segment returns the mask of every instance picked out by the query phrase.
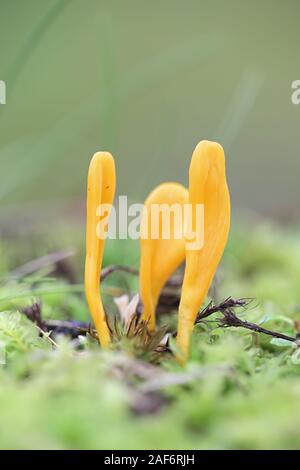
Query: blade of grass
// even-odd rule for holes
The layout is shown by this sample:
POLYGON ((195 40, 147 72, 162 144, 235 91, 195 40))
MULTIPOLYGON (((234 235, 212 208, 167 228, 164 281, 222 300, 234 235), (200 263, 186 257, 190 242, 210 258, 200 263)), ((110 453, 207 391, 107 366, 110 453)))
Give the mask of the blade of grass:
MULTIPOLYGON (((5 81, 8 86, 7 92, 11 95, 21 75, 22 70, 25 68, 28 61, 36 48, 40 43, 42 39, 47 32, 66 6, 70 3, 71 0, 59 0, 49 8, 41 19, 22 44, 14 60, 7 71, 4 75, 5 81)), ((4 108, 0 107, 0 113, 4 108)))
POLYGON ((261 88, 263 81, 262 75, 256 71, 252 70, 247 70, 243 75, 234 91, 227 110, 224 115, 217 131, 215 139, 220 142, 228 148, 231 146, 240 131, 253 107, 256 98, 261 88))

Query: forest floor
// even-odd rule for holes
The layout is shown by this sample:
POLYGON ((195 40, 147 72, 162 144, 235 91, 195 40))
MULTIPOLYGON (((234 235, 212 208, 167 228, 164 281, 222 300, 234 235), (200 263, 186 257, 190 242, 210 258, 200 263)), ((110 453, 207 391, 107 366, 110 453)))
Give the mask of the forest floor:
MULTIPOLYGON (((73 240, 71 250, 68 236, 58 233, 57 239, 62 241, 54 246, 46 239, 26 241, 2 237, 0 244, 0 449, 296 449, 300 447, 300 416, 299 407, 300 385, 300 351, 297 338, 300 332, 300 230, 286 230, 270 225, 237 228, 232 231, 224 258, 205 306, 211 301, 216 311, 199 318, 193 336, 190 358, 185 368, 181 368, 174 359, 175 338, 169 337, 168 347, 158 346, 166 331, 176 334, 178 287, 161 303, 158 332, 154 338, 148 338, 142 328, 132 324, 130 334, 119 320, 112 320, 119 315, 113 298, 127 293, 129 297, 138 291, 138 279, 133 273, 113 272, 103 282, 103 298, 116 339, 111 350, 101 350, 91 326, 82 286, 83 245, 73 240)), ((138 244, 110 242, 107 248, 104 265, 122 265, 138 267, 138 244)))

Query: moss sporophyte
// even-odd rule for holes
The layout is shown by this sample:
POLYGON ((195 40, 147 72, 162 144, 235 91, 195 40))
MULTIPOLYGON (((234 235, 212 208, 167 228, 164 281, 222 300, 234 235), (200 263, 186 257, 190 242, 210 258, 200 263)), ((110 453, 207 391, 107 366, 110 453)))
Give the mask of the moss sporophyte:
MULTIPOLYGON (((208 141, 201 141, 196 147, 192 156, 189 171, 189 189, 177 183, 164 183, 155 188, 146 199, 141 219, 139 290, 143 307, 142 316, 150 333, 155 331, 155 311, 161 291, 173 272, 185 261, 185 267, 178 313, 177 356, 178 362, 184 365, 188 357, 189 346, 194 324, 200 308, 207 294, 220 261, 227 241, 230 223, 230 198, 226 180, 224 151, 219 144, 208 141), (153 207, 170 206, 184 207, 188 205, 190 210, 186 211, 179 230, 172 218, 169 225, 169 237, 165 236, 162 218, 155 218, 156 229, 153 237, 153 207), (203 243, 192 243, 199 229, 194 220, 199 206, 204 208, 202 225, 203 235, 203 243)), ((91 159, 88 175, 86 245, 85 284, 86 297, 101 345, 106 348, 111 342, 111 336, 101 298, 99 286, 109 211, 112 206, 116 185, 115 166, 113 156, 106 152, 98 152, 91 159), (103 221, 102 205, 106 207, 106 219, 99 232, 99 222, 103 221)))

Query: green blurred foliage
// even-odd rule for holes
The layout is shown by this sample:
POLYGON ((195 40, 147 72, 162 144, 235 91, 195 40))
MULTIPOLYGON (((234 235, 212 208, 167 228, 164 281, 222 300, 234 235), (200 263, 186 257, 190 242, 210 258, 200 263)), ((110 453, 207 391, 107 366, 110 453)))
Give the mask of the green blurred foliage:
POLYGON ((26 0, 0 0, 0 78, 7 81, 7 104, 0 107, 0 163, 1 173, 0 196, 1 212, 14 212, 12 204, 22 205, 23 215, 32 209, 28 202, 38 201, 42 204, 36 210, 46 220, 56 221, 58 211, 67 205, 69 211, 84 200, 87 166, 92 153, 99 149, 111 150, 117 159, 118 192, 140 200, 144 198, 154 185, 166 180, 179 180, 186 184, 190 155, 197 141, 204 138, 219 140, 224 146, 228 157, 228 170, 234 208, 253 210, 285 218, 298 213, 299 186, 298 181, 299 165, 297 160, 299 108, 291 104, 291 82, 298 78, 297 52, 299 1, 289 0, 283 4, 278 0, 243 2, 236 0, 191 1, 187 2, 175 1, 154 2, 90 0, 26 0), (43 204, 50 200, 56 209, 50 215, 43 204))

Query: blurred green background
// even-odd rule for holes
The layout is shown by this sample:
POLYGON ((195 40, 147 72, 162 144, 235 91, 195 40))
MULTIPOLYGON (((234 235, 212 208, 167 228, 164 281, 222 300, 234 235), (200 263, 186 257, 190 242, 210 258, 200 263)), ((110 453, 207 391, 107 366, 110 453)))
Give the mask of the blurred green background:
POLYGON ((118 194, 127 194, 132 200, 143 200, 154 185, 166 180, 178 180, 186 184, 190 156, 196 143, 202 139, 217 139, 225 148, 228 164, 228 174, 235 214, 258 213, 265 217, 287 220, 299 217, 299 129, 300 107, 291 104, 291 82, 299 78, 298 48, 300 3, 295 0, 240 1, 236 0, 191 1, 79 0, 0 0, 0 78, 7 84, 7 104, 0 107, 0 223, 3 230, 13 223, 16 231, 38 221, 43 221, 51 232, 60 215, 64 221, 84 218, 87 167, 91 156, 96 150, 110 150, 117 159, 118 194))

